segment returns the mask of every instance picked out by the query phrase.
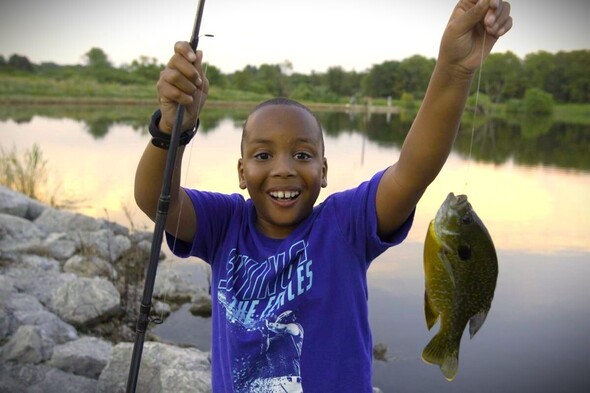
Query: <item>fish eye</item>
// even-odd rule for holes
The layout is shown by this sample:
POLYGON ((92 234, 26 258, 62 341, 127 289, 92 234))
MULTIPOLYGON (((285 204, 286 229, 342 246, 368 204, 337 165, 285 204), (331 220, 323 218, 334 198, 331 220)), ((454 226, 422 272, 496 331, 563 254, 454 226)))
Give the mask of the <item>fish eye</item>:
POLYGON ((458 255, 461 260, 466 261, 470 259, 471 257, 471 247, 468 245, 462 245, 458 247, 457 251, 458 255))
POLYGON ((468 225, 472 223, 473 223, 473 219, 471 215, 472 214, 466 213, 468 214, 463 215, 460 220, 461 220, 461 223, 464 224, 468 225))

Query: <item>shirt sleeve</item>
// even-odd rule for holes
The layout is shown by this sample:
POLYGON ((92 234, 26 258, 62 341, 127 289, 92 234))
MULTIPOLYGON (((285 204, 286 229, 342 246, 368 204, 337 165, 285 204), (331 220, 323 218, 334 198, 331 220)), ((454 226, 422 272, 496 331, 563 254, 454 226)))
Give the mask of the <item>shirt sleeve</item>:
POLYGON ((407 236, 413 222, 415 209, 406 220, 389 238, 383 239, 378 235, 377 224, 376 196, 379 183, 385 170, 374 175, 372 179, 361 184, 357 187, 340 193, 335 194, 326 201, 332 210, 336 222, 344 237, 352 244, 352 248, 360 253, 360 257, 369 263, 387 249, 401 243, 407 236))
POLYGON ((198 257, 209 263, 213 260, 215 250, 218 249, 219 243, 223 238, 230 224, 245 203, 243 196, 236 194, 231 195, 219 193, 194 190, 195 189, 185 189, 193 205, 197 220, 197 230, 191 244, 175 238, 171 233, 166 233, 166 238, 168 245, 173 253, 178 257, 185 258, 192 256, 198 257))

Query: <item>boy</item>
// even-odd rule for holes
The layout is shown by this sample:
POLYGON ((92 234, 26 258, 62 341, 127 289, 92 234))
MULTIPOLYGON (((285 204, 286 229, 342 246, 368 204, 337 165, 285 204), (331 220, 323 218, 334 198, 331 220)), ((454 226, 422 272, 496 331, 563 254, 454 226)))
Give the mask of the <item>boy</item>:
MULTIPOLYGON (((277 99, 262 103, 251 112, 244 126, 238 170, 239 186, 248 190, 250 198, 180 188, 180 166, 183 148, 179 149, 167 223, 168 241, 176 255, 200 257, 211 265, 213 310, 212 377, 214 392, 371 392, 372 343, 368 320, 366 272, 370 262, 389 247, 402 242, 411 226, 415 206, 426 188, 438 173, 450 152, 475 70, 497 40, 511 28, 510 5, 499 0, 461 0, 454 10, 441 42, 439 57, 422 106, 403 145, 399 161, 356 188, 329 196, 323 203, 314 207, 321 188, 327 186, 327 170, 321 126, 309 109, 293 100, 277 99)), ((193 53, 187 43, 177 43, 173 54, 157 85, 162 117, 154 116, 152 126, 168 134, 172 128, 177 102, 187 108, 182 130, 192 128, 205 101, 209 85, 201 70, 202 52, 193 53)), ((160 140, 147 146, 138 166, 135 185, 136 200, 141 209, 153 219, 161 186, 167 145, 160 140)))

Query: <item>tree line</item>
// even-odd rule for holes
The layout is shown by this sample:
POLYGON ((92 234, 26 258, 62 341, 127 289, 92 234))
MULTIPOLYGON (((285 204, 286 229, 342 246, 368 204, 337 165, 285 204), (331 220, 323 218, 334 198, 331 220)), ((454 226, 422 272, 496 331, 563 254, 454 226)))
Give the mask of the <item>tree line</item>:
MULTIPOLYGON (((421 99, 424 94, 436 61, 419 54, 400 61, 392 60, 373 65, 366 72, 347 71, 340 66, 329 67, 326 72, 296 73, 289 61, 277 64, 248 65, 241 70, 225 74, 212 64, 207 65, 207 75, 212 85, 220 88, 280 96, 286 96, 303 101, 320 102, 339 102, 353 100, 360 102, 364 97, 402 99, 421 99)), ((503 103, 524 98, 528 90, 543 91, 560 103, 590 103, 590 49, 552 53, 541 51, 529 54, 522 59, 511 52, 490 54, 484 63, 479 92, 487 95, 493 103, 503 103)), ((30 73, 61 79, 79 77, 92 78, 100 82, 126 84, 155 83, 164 65, 158 64, 156 59, 143 56, 129 64, 118 67, 113 66, 105 52, 99 48, 92 48, 82 57, 83 65, 66 66, 50 63, 33 64, 24 56, 15 54, 6 59, 0 55, 0 69, 4 72, 30 73)))

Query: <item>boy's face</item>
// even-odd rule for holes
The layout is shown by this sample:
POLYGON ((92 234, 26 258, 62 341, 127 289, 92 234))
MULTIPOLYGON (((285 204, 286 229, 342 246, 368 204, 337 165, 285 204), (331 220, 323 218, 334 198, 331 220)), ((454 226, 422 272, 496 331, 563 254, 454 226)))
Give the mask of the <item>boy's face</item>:
POLYGON ((310 215, 321 188, 327 186, 327 162, 323 155, 323 143, 320 130, 316 119, 304 109, 295 106, 279 105, 271 105, 259 109, 251 115, 247 121, 243 144, 243 153, 238 165, 240 188, 247 189, 256 209, 257 215, 257 226, 262 233, 272 238, 286 238, 299 223, 310 215))

